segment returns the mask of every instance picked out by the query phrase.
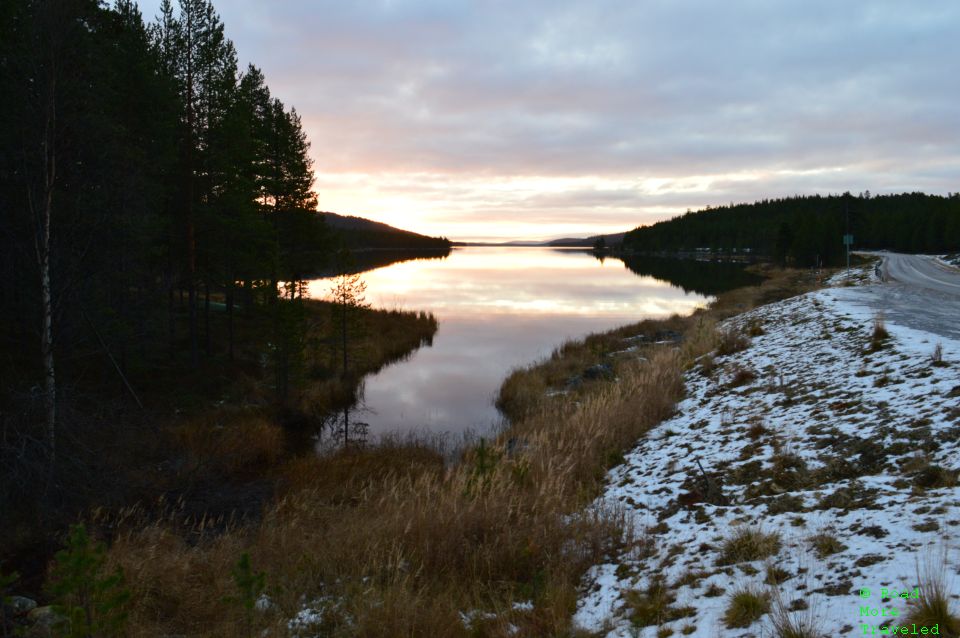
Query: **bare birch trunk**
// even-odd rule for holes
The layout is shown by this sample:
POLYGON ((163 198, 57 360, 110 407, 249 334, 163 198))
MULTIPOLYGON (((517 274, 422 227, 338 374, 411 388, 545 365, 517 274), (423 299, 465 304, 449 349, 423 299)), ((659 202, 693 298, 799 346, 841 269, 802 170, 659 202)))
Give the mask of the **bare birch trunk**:
POLYGON ((44 227, 40 260, 41 278, 42 325, 41 350, 44 377, 44 418, 47 444, 51 463, 55 460, 56 450, 56 383, 55 364, 53 346, 53 306, 49 260, 49 232, 51 207, 50 188, 44 212, 44 227))
POLYGON ((50 237, 54 187, 56 179, 56 163, 55 140, 56 116, 55 104, 56 87, 55 74, 51 72, 43 106, 44 110, 44 128, 42 144, 41 201, 37 202, 32 190, 28 190, 28 201, 36 224, 35 247, 40 277, 41 307, 42 322, 41 329, 41 360, 44 378, 43 386, 44 428, 49 457, 52 469, 56 454, 56 381, 53 332, 53 320, 54 310, 50 263, 51 249, 50 237))

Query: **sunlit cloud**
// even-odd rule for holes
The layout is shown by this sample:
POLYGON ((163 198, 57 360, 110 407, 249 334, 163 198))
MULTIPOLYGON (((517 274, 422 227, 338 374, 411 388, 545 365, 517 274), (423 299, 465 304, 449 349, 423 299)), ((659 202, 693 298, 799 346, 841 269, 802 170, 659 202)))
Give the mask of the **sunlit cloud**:
MULTIPOLYGON (((585 2, 556 1, 452 3, 435 0, 365 2, 220 0, 218 7, 242 58, 262 66, 273 93, 299 110, 311 140, 321 209, 362 215, 415 230, 460 239, 540 238, 619 231, 703 206, 798 194, 841 192, 956 191, 960 160, 960 85, 951 81, 960 51, 960 4, 947 0, 916 3, 812 0, 804 3, 615 1, 585 2)), ((143 3, 146 16, 155 15, 158 0, 143 3)))

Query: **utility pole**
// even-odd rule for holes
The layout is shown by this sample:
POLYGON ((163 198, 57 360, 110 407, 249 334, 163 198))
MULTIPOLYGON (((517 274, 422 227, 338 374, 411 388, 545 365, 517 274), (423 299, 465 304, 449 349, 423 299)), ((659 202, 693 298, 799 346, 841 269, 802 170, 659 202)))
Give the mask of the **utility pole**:
POLYGON ((850 232, 849 215, 849 204, 845 202, 845 217, 846 233, 843 237, 843 241, 846 248, 846 266, 848 270, 850 267, 850 248, 853 242, 853 236, 850 232))

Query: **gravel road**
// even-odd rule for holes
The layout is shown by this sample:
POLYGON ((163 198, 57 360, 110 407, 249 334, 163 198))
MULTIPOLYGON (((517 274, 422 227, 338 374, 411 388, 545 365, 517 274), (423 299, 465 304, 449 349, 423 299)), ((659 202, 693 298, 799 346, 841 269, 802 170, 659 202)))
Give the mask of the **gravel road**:
POLYGON ((855 295, 856 301, 884 314, 887 320, 908 327, 960 340, 960 270, 942 264, 930 256, 892 253, 874 253, 882 259, 881 272, 883 283, 859 288, 855 295))

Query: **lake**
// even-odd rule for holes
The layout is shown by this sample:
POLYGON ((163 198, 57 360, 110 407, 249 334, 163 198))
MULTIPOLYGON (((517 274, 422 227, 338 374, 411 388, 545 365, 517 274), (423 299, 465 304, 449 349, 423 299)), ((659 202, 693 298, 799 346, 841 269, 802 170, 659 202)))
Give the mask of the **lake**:
MULTIPOLYGON (((418 430, 440 433, 486 432, 502 419, 493 404, 498 387, 511 370, 547 356, 564 341, 645 319, 691 312, 717 292, 755 281, 739 265, 663 259, 600 260, 587 251, 538 247, 477 247, 456 248, 443 258, 405 261, 363 272, 367 301, 378 307, 433 311, 440 324, 431 346, 422 347, 406 359, 388 366, 365 380, 361 402, 350 414, 350 421, 368 423, 371 439, 388 432, 418 430)), ((312 279, 307 286, 312 298, 328 297, 331 279, 312 279)))

